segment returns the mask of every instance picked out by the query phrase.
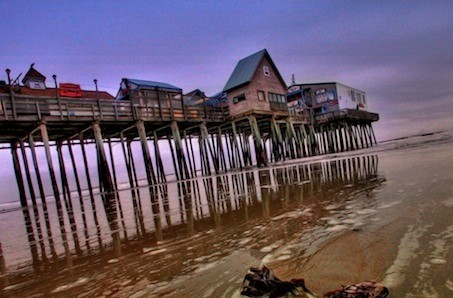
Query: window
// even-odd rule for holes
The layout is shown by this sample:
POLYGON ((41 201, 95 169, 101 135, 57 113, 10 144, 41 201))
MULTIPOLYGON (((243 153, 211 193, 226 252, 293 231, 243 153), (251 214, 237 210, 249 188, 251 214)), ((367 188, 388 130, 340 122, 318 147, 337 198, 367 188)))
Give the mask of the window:
POLYGON ((263 91, 258 91, 258 100, 263 101, 265 101, 265 92, 263 91))
POLYGON ((273 93, 269 93, 268 95, 269 99, 270 102, 285 103, 286 103, 286 99, 285 95, 277 94, 273 93))
POLYGON ((351 97, 352 101, 356 101, 356 96, 354 95, 356 95, 354 91, 352 89, 351 92, 351 97))
POLYGON ((265 76, 270 76, 270 72, 268 67, 267 66, 263 66, 263 72, 265 76))
POLYGON ((246 99, 245 94, 241 94, 233 98, 233 103, 235 104, 246 99))

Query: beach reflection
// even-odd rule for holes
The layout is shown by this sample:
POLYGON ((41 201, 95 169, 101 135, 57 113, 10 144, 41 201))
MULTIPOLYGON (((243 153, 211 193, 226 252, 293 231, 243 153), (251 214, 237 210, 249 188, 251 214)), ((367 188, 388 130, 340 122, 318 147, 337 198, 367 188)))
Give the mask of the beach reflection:
POLYGON ((107 216, 102 205, 102 193, 89 191, 74 193, 67 197, 61 211, 48 201, 46 206, 38 205, 33 213, 18 209, 2 213, 0 253, 0 264, 3 294, 23 296, 40 293, 49 294, 99 296, 122 295, 138 288, 149 296, 176 291, 178 283, 210 272, 210 279, 221 278, 212 274, 214 268, 227 272, 225 278, 231 278, 222 288, 208 288, 212 281, 204 280, 205 294, 213 295, 215 291, 225 291, 241 277, 243 268, 261 262, 284 262, 288 260, 302 262, 316 252, 319 246, 329 239, 328 235, 346 230, 360 230, 363 225, 369 223, 376 206, 375 191, 386 180, 378 175, 378 155, 363 155, 310 163, 283 165, 271 168, 257 169, 152 186, 131 187, 120 184, 116 199, 115 216, 107 216), (39 243, 30 242, 27 234, 23 234, 25 222, 39 243), (238 265, 222 269, 225 263, 238 265), (113 241, 115 234, 121 241, 113 241), (45 223, 38 228, 38 222, 45 223), (11 231, 4 237, 6 230, 11 231))

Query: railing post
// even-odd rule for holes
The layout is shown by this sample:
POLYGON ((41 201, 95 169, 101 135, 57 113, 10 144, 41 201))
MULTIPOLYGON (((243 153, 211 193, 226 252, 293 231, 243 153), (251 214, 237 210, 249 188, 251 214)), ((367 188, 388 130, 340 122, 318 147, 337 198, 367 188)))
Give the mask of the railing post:
POLYGON ((162 106, 161 104, 160 97, 159 88, 156 87, 157 100, 159 109, 160 120, 163 120, 162 106))
MULTIPOLYGON (((8 80, 8 84, 10 96, 12 109, 13 115, 13 119, 15 120, 17 119, 16 106, 14 94, 14 92, 11 85, 10 70, 11 69, 6 69, 6 72, 8 80)), ((5 113, 6 111, 6 106, 5 108, 5 113)))
POLYGON ((182 91, 180 93, 181 103, 182 111, 183 109, 184 120, 188 120, 187 119, 186 111, 184 103, 182 91))
POLYGON ((57 82, 57 77, 55 74, 51 77, 54 79, 55 88, 56 92, 56 96, 59 109, 60 115, 61 120, 63 120, 63 115, 61 105, 59 92, 57 82))
MULTIPOLYGON (((98 84, 97 85, 98 80, 96 79, 93 80, 93 81, 95 85, 96 95, 96 97, 98 105, 100 119, 103 120, 103 115, 102 111, 101 102, 99 97, 98 84)), ((68 115, 69 117, 69 112, 68 115)))

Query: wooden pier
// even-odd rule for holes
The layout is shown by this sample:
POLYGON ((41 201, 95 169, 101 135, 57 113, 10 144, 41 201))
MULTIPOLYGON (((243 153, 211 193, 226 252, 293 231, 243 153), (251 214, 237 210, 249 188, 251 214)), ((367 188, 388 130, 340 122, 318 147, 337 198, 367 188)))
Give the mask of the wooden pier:
MULTIPOLYGON (((124 79, 119 93, 126 96, 115 99, 111 96, 103 98, 98 90, 90 91, 91 97, 84 97, 82 90, 75 90, 79 97, 61 96, 54 76, 55 88, 45 88, 45 78, 31 66, 23 82, 40 76, 44 92, 40 96, 15 91, 8 74, 8 85, 0 91, 0 143, 3 149, 10 149, 33 267, 37 271, 59 259, 63 253, 69 270, 74 266, 73 260, 91 251, 107 249, 105 242, 105 229, 100 228, 100 222, 107 223, 111 241, 108 248, 117 256, 121 255, 123 246, 131 237, 124 208, 126 195, 133 211, 134 238, 147 237, 147 225, 152 225, 156 242, 164 239, 165 227, 172 227, 170 192, 168 183, 177 181, 177 194, 180 211, 180 221, 187 223, 188 231, 194 231, 194 218, 201 210, 193 196, 200 191, 200 185, 193 180, 213 177, 217 182, 203 181, 211 218, 218 218, 213 207, 216 199, 228 205, 219 192, 215 200, 209 193, 226 183, 222 175, 258 167, 276 166, 288 160, 300 161, 305 157, 356 150, 377 145, 371 122, 379 120, 379 115, 364 110, 345 108, 324 113, 314 113, 315 106, 295 114, 289 109, 285 99, 286 85, 265 49, 241 61, 225 87, 228 92, 227 105, 185 105, 182 89, 166 84, 128 79, 124 79), (149 201, 149 212, 143 211, 144 198, 149 201), (129 84, 146 84, 145 88, 131 88, 129 84), (50 211, 49 201, 56 209, 50 211), (52 224, 57 224, 58 229, 52 229, 52 224), (96 235, 89 235, 93 229, 96 235)), ((0 277, 6 273, 0 242, 0 277)), ((332 99, 330 105, 339 108, 338 100, 332 99)), ((232 181, 237 185, 244 182, 232 181)))
MULTIPOLYGON (((154 99, 140 96, 124 101, 34 97, 11 94, 0 94, 0 141, 10 145, 20 200, 23 207, 27 233, 35 265, 39 267, 38 246, 43 245, 42 230, 49 230, 45 199, 51 196, 55 200, 63 244, 68 242, 65 223, 63 217, 67 216, 77 255, 81 252, 78 232, 71 200, 83 200, 81 179, 85 180, 95 221, 99 212, 104 212, 109 223, 116 254, 121 254, 120 220, 122 211, 118 203, 118 194, 117 168, 119 163, 124 164, 127 172, 128 184, 134 204, 138 204, 140 197, 139 187, 142 180, 146 179, 158 239, 162 239, 160 224, 160 204, 166 210, 165 198, 168 193, 166 184, 169 176, 179 181, 257 166, 267 166, 277 162, 322 154, 341 152, 369 147, 376 144, 371 122, 377 120, 377 114, 352 110, 345 110, 317 117, 314 123, 291 115, 251 114, 235 119, 230 119, 226 108, 212 107, 188 107, 176 108, 152 107, 149 103, 154 99), (168 160, 163 160, 161 147, 165 144, 169 148, 172 166, 169 172, 168 160), (48 166, 44 169, 39 167, 38 150, 44 151, 48 166), (46 192, 42 179, 42 175, 50 175, 51 193, 46 192), (91 173, 88 160, 96 156, 97 172, 91 173), (98 209, 94 188, 100 192, 103 210, 98 209), (43 206, 44 218, 40 221, 36 209, 39 202, 43 206), (121 145, 122 155, 114 155, 112 145, 121 145), (32 231, 32 217, 36 218, 38 239, 32 231), (146 177, 138 177, 137 167, 144 167, 146 177), (132 148, 134 144, 140 144, 141 154, 132 148), (65 156, 70 156, 70 165, 66 164, 65 156), (79 154, 76 159, 73 152, 77 148, 79 154), (74 183, 68 183, 68 176, 72 177, 74 183), (143 164, 137 164, 138 159, 142 160, 143 164)), ((72 252, 66 244, 63 249, 70 268, 72 252)), ((194 191, 182 183, 179 192, 183 195, 194 191)), ((169 96, 167 92, 156 90, 156 96, 169 96)), ((51 254, 54 259, 57 255, 53 250, 51 254)), ((98 244, 102 248, 102 237, 98 244)))

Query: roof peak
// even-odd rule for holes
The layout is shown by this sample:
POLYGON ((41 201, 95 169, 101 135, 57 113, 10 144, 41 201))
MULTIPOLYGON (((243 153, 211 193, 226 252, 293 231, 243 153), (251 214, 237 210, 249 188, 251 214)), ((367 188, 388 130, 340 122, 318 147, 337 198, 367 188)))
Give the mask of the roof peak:
POLYGON ((271 60, 269 55, 266 49, 263 49, 250 55, 240 60, 239 61, 236 66, 228 81, 222 91, 227 91, 249 82, 252 78, 255 73, 257 68, 263 57, 267 56, 271 60))
POLYGON ((21 82, 25 84, 26 80, 32 78, 37 79, 41 79, 39 80, 45 81, 46 79, 47 78, 34 68, 34 64, 36 63, 32 63, 30 66, 30 68, 27 72, 21 82))
POLYGON ((286 84, 280 74, 278 70, 268 52, 267 49, 263 49, 255 53, 240 60, 237 64, 234 70, 226 84, 224 88, 223 87, 223 92, 226 92, 230 90, 248 83, 251 81, 259 66, 262 60, 266 57, 273 68, 275 70, 278 77, 285 87, 286 89, 286 84))

